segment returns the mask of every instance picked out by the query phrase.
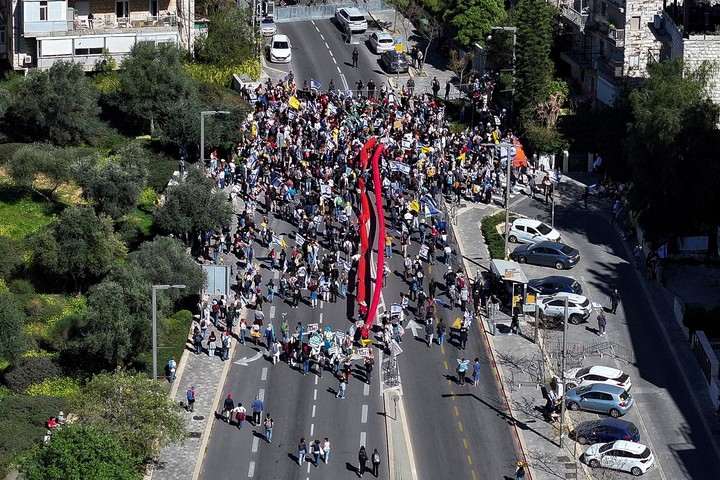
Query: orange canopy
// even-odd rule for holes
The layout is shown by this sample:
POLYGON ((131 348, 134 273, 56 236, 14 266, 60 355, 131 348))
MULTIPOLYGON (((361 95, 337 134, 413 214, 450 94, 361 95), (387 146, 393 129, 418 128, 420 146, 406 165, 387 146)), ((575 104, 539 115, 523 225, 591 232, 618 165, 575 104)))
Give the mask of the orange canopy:
POLYGON ((513 159, 513 167, 527 166, 527 158, 522 145, 520 141, 516 139, 514 142, 515 149, 516 151, 515 155, 513 159))

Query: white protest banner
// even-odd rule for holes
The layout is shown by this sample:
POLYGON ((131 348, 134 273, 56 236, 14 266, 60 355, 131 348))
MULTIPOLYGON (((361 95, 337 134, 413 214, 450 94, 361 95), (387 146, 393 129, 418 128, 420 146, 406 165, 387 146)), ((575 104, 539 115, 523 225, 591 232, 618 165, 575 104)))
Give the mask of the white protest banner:
POLYGON ((296 232, 295 239, 297 245, 302 245, 304 244, 306 240, 305 239, 301 234, 297 233, 296 232))
POLYGON ((402 353, 403 353, 403 351, 399 344, 393 339, 391 342, 390 347, 390 351, 393 356, 396 356, 402 353))
POLYGON ((361 349, 357 349, 356 354, 362 357, 370 356, 370 349, 368 348, 359 348, 361 349))
POLYGON ((319 330, 319 325, 318 323, 314 323, 312 324, 308 324, 307 327, 307 333, 310 334, 311 334, 319 330))
POLYGON ((318 336, 314 336, 309 339, 309 344, 313 349, 317 348, 319 349, 322 344, 322 339, 318 336))
POLYGON ((427 261, 428 259, 429 252, 429 248, 427 245, 423 244, 420 248, 419 253, 420 258, 427 261))
POLYGON ((341 351, 339 347, 337 346, 333 346, 328 349, 329 356, 330 355, 339 355, 341 351))
POLYGON ((336 331, 335 334, 336 339, 338 342, 342 342, 345 338, 346 336, 345 332, 340 331, 336 331))

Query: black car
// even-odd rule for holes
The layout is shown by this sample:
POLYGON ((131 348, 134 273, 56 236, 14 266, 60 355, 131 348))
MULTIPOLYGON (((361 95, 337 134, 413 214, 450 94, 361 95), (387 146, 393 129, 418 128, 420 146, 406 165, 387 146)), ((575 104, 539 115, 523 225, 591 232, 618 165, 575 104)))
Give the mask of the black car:
POLYGON ((640 435, 637 427, 631 422, 625 420, 614 418, 603 418, 605 419, 586 421, 582 422, 569 434, 570 438, 574 439, 580 444, 606 443, 618 440, 625 440, 635 442, 640 442, 640 435))
POLYGON ((396 51, 385 51, 380 58, 380 65, 389 73, 404 73, 408 72, 408 62, 404 53, 396 51))
POLYGON ((558 276, 550 276, 542 278, 533 279, 528 282, 528 291, 541 295, 551 295, 559 292, 574 293, 580 295, 582 294, 582 287, 576 280, 570 277, 558 276))

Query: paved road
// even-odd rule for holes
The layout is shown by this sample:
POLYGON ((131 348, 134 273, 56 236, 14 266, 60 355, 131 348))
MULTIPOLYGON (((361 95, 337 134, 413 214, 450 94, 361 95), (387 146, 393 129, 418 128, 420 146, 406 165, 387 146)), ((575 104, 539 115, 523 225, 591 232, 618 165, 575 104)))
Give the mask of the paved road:
MULTIPOLYGON (((711 435, 717 437, 717 421, 708 405, 707 393, 697 381, 697 375, 688 375, 685 369, 698 367, 693 363, 686 367, 676 362, 676 353, 687 350, 672 318, 660 316, 660 324, 655 317, 657 311, 641 281, 639 275, 628 261, 632 245, 624 241, 609 223, 606 204, 592 201, 589 211, 582 209, 577 200, 579 193, 568 183, 555 210, 555 225, 567 243, 580 250, 581 264, 566 274, 581 280, 585 295, 607 307, 610 288, 617 287, 623 296, 617 315, 608 314, 608 334, 601 339, 631 349, 635 356, 629 362, 607 356, 586 358, 584 365, 605 365, 619 368, 629 373, 633 382, 632 393, 637 404, 625 418, 637 424, 641 431, 641 441, 649 446, 656 456, 657 466, 645 475, 651 479, 709 479, 718 477, 707 470, 707 465, 716 465, 720 459, 711 435)), ((569 327, 568 341, 570 345, 589 345, 601 341, 595 333, 596 323, 593 315, 589 323, 569 327)), ((540 202, 518 197, 513 208, 518 213, 550 222, 550 208, 540 202)), ((523 266, 529 279, 555 274, 555 270, 545 267, 523 266)), ((593 414, 570 412, 573 422, 600 417, 593 414)))
MULTIPOLYGON (((267 64, 265 71, 274 80, 281 78, 292 68, 297 85, 302 86, 304 81, 314 79, 320 82, 323 90, 327 89, 330 80, 334 79, 337 89, 356 89, 355 82, 360 78, 365 85, 372 77, 379 91, 381 83, 389 81, 378 62, 379 57, 367 49, 365 41, 373 30, 355 36, 361 42, 357 45, 346 44, 339 29, 334 22, 329 19, 279 23, 278 32, 288 35, 293 46, 293 59, 290 65, 267 64), (352 67, 352 53, 354 45, 358 48, 360 55, 357 69, 352 67)), ((408 75, 400 75, 401 81, 407 81, 408 75)))

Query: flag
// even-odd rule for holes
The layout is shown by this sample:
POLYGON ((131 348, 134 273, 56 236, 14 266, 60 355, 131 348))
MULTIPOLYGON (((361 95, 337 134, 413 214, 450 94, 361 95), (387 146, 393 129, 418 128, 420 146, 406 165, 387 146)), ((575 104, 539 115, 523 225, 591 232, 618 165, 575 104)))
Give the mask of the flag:
POLYGON ((272 243, 276 244, 283 248, 287 248, 288 246, 287 242, 284 240, 283 236, 278 235, 273 233, 272 238, 272 243))
POLYGON ((426 216, 429 210, 430 216, 435 215, 441 213, 436 202, 430 195, 426 194, 420 198, 420 203, 424 204, 426 208, 425 208, 426 216))
POLYGON ((299 245, 303 245, 305 242, 305 240, 303 236, 298 233, 296 233, 295 238, 296 244, 299 245))
POLYGON ((657 250, 657 253, 659 257, 659 258, 663 259, 667 258, 667 247, 668 247, 667 243, 663 245, 657 250))
POLYGON ((299 109, 300 103, 298 99, 294 96, 291 96, 288 102, 289 104, 289 105, 295 109, 299 109))
POLYGON ((321 88, 321 84, 320 82, 313 79, 311 79, 310 86, 312 90, 318 90, 321 88))

